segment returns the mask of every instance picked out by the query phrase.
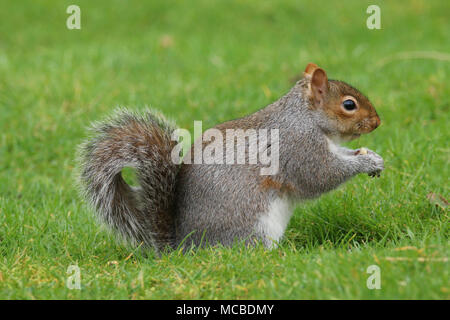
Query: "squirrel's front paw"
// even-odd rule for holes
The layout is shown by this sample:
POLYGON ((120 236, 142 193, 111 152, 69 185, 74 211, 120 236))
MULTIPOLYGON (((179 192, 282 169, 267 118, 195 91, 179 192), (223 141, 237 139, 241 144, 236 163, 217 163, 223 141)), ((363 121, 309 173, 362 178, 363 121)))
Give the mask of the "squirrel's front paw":
POLYGON ((367 153, 363 155, 364 154, 358 154, 357 156, 363 163, 363 172, 368 173, 369 176, 374 177, 376 176, 379 177, 382 170, 383 172, 384 168, 384 161, 382 157, 376 153, 372 151, 367 149, 367 153))

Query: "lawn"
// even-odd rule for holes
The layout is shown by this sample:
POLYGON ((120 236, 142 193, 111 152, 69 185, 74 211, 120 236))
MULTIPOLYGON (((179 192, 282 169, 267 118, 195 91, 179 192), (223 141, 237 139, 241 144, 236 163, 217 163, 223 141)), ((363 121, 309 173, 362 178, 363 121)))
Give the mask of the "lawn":
POLYGON ((0 295, 0 299, 378 299, 450 299, 449 265, 449 213, 445 198, 449 199, 450 9, 449 1, 340 1, 338 6, 334 2, 302 1, 265 2, 254 0, 230 1, 14 1, 0 0, 0 295), (289 90, 308 62, 315 62, 326 70, 330 78, 345 80, 368 95, 380 114, 382 125, 376 131, 349 144, 353 148, 365 146, 384 156, 386 169, 378 180, 361 175, 340 188, 314 201, 298 205, 280 247, 271 251, 260 248, 208 248, 184 254, 177 251, 158 257, 117 241, 109 232, 99 225, 78 194, 74 181, 75 149, 85 137, 88 124, 107 115, 119 105, 142 111, 147 106, 159 109, 183 128, 193 130, 193 120, 202 120, 204 130, 221 122, 246 115, 274 101, 289 90), (81 30, 68 30, 66 7, 75 3, 81 7, 81 30), (381 9, 381 30, 370 30, 366 27, 367 7, 376 3, 381 9), (78 265, 81 272, 81 290, 69 290, 66 286, 69 265, 78 265), (380 267, 381 289, 369 290, 367 268, 372 265, 380 267))

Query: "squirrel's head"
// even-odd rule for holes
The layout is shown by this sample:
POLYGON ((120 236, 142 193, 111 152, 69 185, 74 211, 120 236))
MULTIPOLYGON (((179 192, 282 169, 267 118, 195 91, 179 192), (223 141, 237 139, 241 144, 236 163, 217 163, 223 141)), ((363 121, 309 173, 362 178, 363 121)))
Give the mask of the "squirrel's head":
POLYGON ((369 100, 361 92, 349 85, 341 81, 333 80, 328 79, 325 71, 315 64, 309 63, 304 72, 304 78, 307 84, 307 94, 310 99, 311 104, 311 108, 320 112, 321 116, 321 122, 327 134, 346 140, 351 140, 356 138, 363 134, 371 132, 379 126, 381 121, 375 109, 369 100))

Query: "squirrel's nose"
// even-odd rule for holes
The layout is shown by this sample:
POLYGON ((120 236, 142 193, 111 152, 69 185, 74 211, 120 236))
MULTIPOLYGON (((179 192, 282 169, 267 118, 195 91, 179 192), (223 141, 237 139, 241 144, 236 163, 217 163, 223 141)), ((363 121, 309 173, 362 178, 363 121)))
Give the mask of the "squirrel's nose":
POLYGON ((375 129, 381 124, 381 120, 378 115, 375 119, 374 125, 374 129, 375 129))

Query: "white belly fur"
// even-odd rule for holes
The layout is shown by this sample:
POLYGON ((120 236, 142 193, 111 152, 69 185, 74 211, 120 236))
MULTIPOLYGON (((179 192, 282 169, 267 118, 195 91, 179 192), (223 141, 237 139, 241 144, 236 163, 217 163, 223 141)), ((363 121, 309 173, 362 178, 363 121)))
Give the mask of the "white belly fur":
POLYGON ((286 199, 282 198, 278 198, 270 203, 268 211, 262 214, 262 216, 260 217, 256 227, 258 232, 263 235, 264 239, 264 243, 267 247, 271 248, 276 247, 277 243, 281 240, 289 221, 293 213, 293 207, 290 201, 286 199))

